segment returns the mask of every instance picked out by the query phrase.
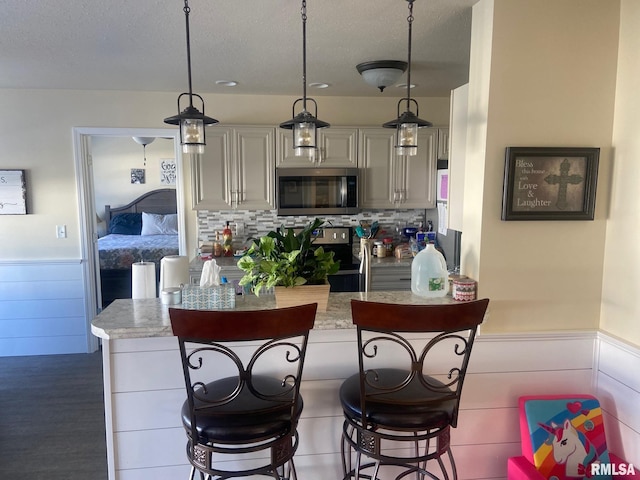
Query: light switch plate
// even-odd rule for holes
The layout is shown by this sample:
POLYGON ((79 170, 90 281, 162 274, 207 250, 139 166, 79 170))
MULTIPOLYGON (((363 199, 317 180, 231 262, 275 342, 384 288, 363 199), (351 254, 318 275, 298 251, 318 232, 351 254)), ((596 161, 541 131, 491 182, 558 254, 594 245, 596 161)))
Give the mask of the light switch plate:
POLYGON ((66 225, 57 225, 56 228, 56 237, 59 238, 67 238, 66 225))

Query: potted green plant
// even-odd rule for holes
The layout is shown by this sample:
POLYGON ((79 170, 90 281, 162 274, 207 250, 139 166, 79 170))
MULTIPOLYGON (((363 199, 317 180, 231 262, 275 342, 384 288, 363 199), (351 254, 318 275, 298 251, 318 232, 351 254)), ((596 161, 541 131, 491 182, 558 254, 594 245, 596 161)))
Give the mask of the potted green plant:
POLYGON ((253 239, 253 244, 237 262, 238 267, 245 273, 240 282, 240 286, 251 286, 254 293, 258 296, 263 289, 274 287, 277 306, 281 307, 313 302, 317 302, 319 311, 325 310, 329 292, 328 276, 337 272, 339 268, 339 261, 334 260, 334 252, 326 252, 322 247, 314 247, 314 231, 323 226, 324 220, 316 218, 297 233, 291 228, 280 227, 257 239, 253 239), (323 298, 315 298, 319 293, 323 298))

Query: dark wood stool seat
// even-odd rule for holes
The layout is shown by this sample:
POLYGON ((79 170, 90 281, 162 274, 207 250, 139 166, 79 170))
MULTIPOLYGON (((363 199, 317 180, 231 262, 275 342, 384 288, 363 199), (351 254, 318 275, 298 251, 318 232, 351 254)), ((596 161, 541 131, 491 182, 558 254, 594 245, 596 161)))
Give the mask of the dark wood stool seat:
POLYGON ((353 322, 357 326, 358 373, 349 377, 342 383, 339 394, 344 416, 342 439, 342 457, 344 478, 365 479, 392 478, 401 479, 414 473, 417 480, 438 478, 430 465, 435 461, 444 479, 458 478, 450 442, 450 429, 456 427, 462 387, 478 325, 482 323, 489 301, 485 299, 472 302, 443 304, 411 305, 389 304, 351 300, 353 322), (380 468, 393 467, 388 474, 380 475, 380 468))
POLYGON ((297 426, 303 407, 303 401, 299 391, 309 332, 314 323, 317 304, 280 309, 251 311, 210 311, 169 308, 172 330, 178 338, 187 394, 181 410, 182 423, 187 434, 187 457, 192 466, 190 479, 199 473, 201 479, 222 479, 255 475, 266 475, 278 479, 297 480, 293 458, 298 446, 297 426))

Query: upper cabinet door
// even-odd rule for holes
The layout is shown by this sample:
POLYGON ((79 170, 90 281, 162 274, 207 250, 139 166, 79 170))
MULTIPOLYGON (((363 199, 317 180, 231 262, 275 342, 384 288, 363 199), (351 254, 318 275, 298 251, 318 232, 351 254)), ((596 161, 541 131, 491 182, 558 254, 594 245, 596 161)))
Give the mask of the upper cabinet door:
POLYGON ((231 193, 233 186, 233 168, 231 156, 231 143, 232 129, 219 127, 207 127, 205 150, 203 154, 191 156, 192 174, 192 208, 198 210, 222 210, 231 208, 231 193))
POLYGON ((398 159, 394 152, 394 130, 379 128, 366 128, 360 130, 358 151, 359 155, 358 164, 360 168, 359 197, 360 208, 375 208, 388 209, 397 207, 394 202, 398 200, 398 187, 396 182, 399 168, 398 159))
POLYGON ((402 203, 397 207, 402 208, 417 208, 424 209, 435 208, 436 202, 436 178, 438 130, 433 128, 421 128, 418 133, 418 154, 415 156, 408 156, 404 157, 405 166, 404 171, 404 186, 405 190, 402 196, 402 203))
POLYGON ((275 204, 274 186, 275 164, 275 127, 218 127, 207 128, 205 153, 194 157, 192 165, 193 208, 197 210, 227 210, 232 208, 255 209, 273 209, 275 204))
POLYGON ((360 208, 377 208, 384 209, 399 208, 406 209, 413 208, 426 209, 435 207, 435 186, 436 154, 438 133, 437 129, 420 129, 418 133, 418 154, 414 156, 397 156, 394 149, 395 137, 395 130, 383 128, 360 129, 359 162, 361 178, 360 185, 360 208))
POLYGON ((308 157, 298 157, 294 155, 292 134, 290 130, 278 129, 278 142, 277 167, 357 167, 357 151, 358 129, 351 127, 330 127, 318 130, 318 154, 314 162, 310 161, 308 157))
POLYGON ((233 206, 245 209, 275 209, 274 179, 275 175, 275 128, 269 127, 239 127, 234 129, 234 188, 231 193, 232 202, 233 206))

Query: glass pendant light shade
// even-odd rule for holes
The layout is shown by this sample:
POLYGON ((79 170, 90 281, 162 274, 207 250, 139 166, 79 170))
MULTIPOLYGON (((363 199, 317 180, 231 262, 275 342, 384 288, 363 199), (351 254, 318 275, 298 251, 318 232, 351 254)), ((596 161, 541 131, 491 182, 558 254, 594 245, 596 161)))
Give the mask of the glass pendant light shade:
MULTIPOLYGON (((329 127, 328 123, 318 119, 304 108, 303 111, 293 117, 292 119, 280 124, 280 128, 293 130, 293 141, 294 155, 308 157, 312 160, 315 159, 317 148, 317 129, 329 127)), ((308 98, 307 99, 299 98, 293 105, 294 112, 297 103, 305 100, 313 103, 317 107, 315 100, 308 98)))
POLYGON ((183 148, 183 153, 204 153, 204 147, 206 144, 205 126, 217 124, 218 120, 209 117, 199 111, 192 103, 194 98, 200 99, 204 112, 204 103, 200 95, 186 93, 182 93, 178 98, 178 109, 180 109, 180 99, 184 96, 188 96, 190 104, 180 113, 171 117, 164 119, 165 123, 180 126, 180 141, 183 148))
POLYGON ((317 118, 317 104, 315 100, 306 96, 306 22, 307 18, 306 11, 306 0, 302 0, 303 48, 303 97, 296 100, 293 105, 293 118, 280 124, 280 128, 293 130, 293 143, 294 155, 300 157, 307 157, 312 161, 316 159, 317 145, 317 129, 329 127, 329 123, 322 121, 317 118), (307 109, 307 102, 314 103, 315 115, 310 113, 307 109), (302 111, 296 115, 295 111, 297 103, 302 101, 302 111))
POLYGON ((418 128, 427 127, 431 127, 432 123, 418 117, 418 102, 410 97, 411 81, 411 49, 413 14, 413 4, 414 0, 407 0, 409 6, 408 27, 408 55, 407 92, 407 96, 399 101, 397 109, 398 118, 383 124, 383 127, 396 129, 396 137, 395 148, 398 155, 416 156, 418 149, 418 128), (400 106, 402 102, 406 102, 406 111, 400 115, 400 106), (415 115, 411 110, 412 103, 415 107, 415 115))
POLYGON ((190 8, 188 5, 188 0, 184 0, 184 6, 183 10, 185 14, 186 26, 187 55, 188 77, 189 91, 185 93, 180 94, 177 101, 178 105, 178 114, 164 119, 165 123, 179 126, 180 137, 183 153, 188 154, 203 154, 206 143, 205 126, 214 125, 219 121, 204 114, 204 102, 201 96, 192 92, 191 56, 190 53, 190 37, 189 20, 190 8), (188 98, 188 106, 181 111, 180 101, 184 97, 188 98), (199 99, 201 106, 202 112, 193 105, 194 98, 199 99))
POLYGON ((407 111, 401 114, 398 114, 398 118, 383 124, 383 128, 396 128, 396 136, 395 147, 397 155, 404 155, 413 156, 417 155, 418 128, 431 127, 432 123, 428 121, 421 119, 415 114, 409 110, 411 102, 415 103, 416 111, 418 107, 416 100, 404 98, 398 102, 398 113, 402 102, 407 102, 407 111))

